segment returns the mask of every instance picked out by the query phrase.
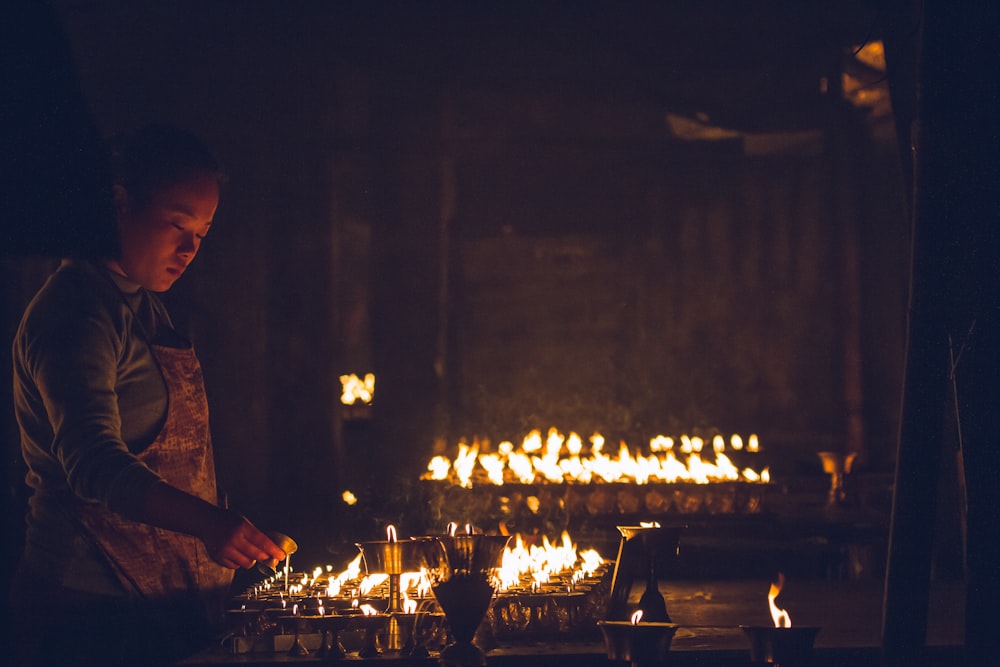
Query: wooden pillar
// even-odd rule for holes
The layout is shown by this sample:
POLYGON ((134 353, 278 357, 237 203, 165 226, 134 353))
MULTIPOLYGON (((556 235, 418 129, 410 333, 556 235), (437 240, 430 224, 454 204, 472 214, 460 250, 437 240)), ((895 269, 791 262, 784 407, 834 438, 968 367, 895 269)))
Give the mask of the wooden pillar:
POLYGON ((943 447, 944 410, 950 405, 950 341, 956 339, 969 343, 955 367, 958 419, 963 431, 968 507, 968 599, 966 613, 967 665, 981 665, 995 659, 994 619, 998 588, 996 531, 1000 502, 1000 452, 997 425, 998 386, 997 315, 1000 303, 995 287, 1000 219, 1000 139, 994 129, 1000 95, 994 78, 985 75, 996 65, 994 12, 984 3, 967 3, 960 8, 940 0, 927 0, 921 5, 913 136, 913 240, 907 352, 883 618, 883 651, 888 665, 921 664, 925 645, 938 479, 943 447))
POLYGON ((913 189, 911 216, 911 256, 907 343, 886 578, 885 582, 882 635, 883 650, 887 665, 918 664, 925 647, 933 534, 942 447, 943 418, 948 368, 948 345, 944 314, 947 295, 942 277, 947 269, 942 251, 947 241, 947 235, 935 209, 934 188, 934 164, 923 151, 928 130, 933 133, 933 120, 928 125, 919 101, 912 129, 913 189))

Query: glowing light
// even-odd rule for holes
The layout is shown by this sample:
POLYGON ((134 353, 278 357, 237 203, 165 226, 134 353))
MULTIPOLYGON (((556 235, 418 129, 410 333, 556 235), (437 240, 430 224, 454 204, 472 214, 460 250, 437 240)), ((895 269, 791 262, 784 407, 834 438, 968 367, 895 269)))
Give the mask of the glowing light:
POLYGON ((443 456, 434 456, 428 465, 429 475, 430 479, 438 480, 442 480, 446 479, 451 468, 451 464, 450 460, 443 456))
POLYGON ((342 386, 341 403, 345 405, 353 405, 357 402, 368 404, 372 403, 374 394, 375 384, 375 377, 373 373, 366 373, 363 379, 359 378, 356 374, 344 375, 339 376, 342 386))

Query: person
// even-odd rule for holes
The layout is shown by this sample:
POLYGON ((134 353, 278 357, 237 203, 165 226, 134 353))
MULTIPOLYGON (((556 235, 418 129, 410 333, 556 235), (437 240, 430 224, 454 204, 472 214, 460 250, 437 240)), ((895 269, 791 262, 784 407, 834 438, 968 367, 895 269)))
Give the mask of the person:
POLYGON ((109 224, 79 256, 64 260, 25 309, 13 342, 14 400, 29 491, 23 554, 9 594, 23 664, 124 665, 169 664, 206 646, 218 634, 234 570, 286 558, 280 546, 243 516, 219 503, 202 373, 191 343, 175 329, 158 293, 165 292, 185 273, 209 231, 218 205, 222 174, 211 152, 193 134, 158 124, 111 143, 109 224))

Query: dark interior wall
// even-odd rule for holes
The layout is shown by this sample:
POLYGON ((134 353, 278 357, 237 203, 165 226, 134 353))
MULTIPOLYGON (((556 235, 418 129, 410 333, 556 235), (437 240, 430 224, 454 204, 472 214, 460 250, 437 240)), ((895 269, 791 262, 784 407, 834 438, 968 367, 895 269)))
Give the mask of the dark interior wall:
POLYGON ((467 91, 455 97, 456 216, 450 229, 455 247, 451 264, 448 381, 452 441, 460 437, 519 438, 532 428, 603 432, 639 445, 657 433, 756 432, 807 460, 819 449, 847 447, 849 403, 856 395, 863 429, 872 434, 867 463, 885 462, 895 424, 896 396, 892 393, 900 372, 903 309, 892 301, 903 293, 906 233, 893 156, 878 145, 857 110, 836 106, 813 118, 815 132, 796 148, 758 155, 741 140, 683 142, 667 132, 661 107, 624 102, 614 104, 550 92, 502 96, 467 91), (846 367, 854 354, 859 376, 851 379, 846 367))
MULTIPOLYGON (((694 112, 701 100, 722 119, 754 129, 816 127, 817 79, 829 64, 809 52, 783 69, 764 46, 790 27, 779 20, 754 39, 729 24, 730 42, 746 49, 746 69, 730 73, 731 60, 704 46, 699 65, 683 47, 684 26, 673 17, 627 25, 634 33, 603 34, 599 15, 583 31, 545 31, 560 24, 554 10, 537 23, 474 21, 463 13, 433 16, 408 28, 406 11, 386 2, 365 10, 327 3, 209 2, 144 3, 61 0, 54 5, 70 39, 80 87, 101 131, 112 132, 159 119, 182 124, 204 136, 231 174, 212 235, 189 274, 167 296, 172 314, 194 339, 206 370, 221 480, 236 504, 261 523, 335 531, 340 480, 364 481, 338 472, 337 374, 372 369, 378 375, 376 416, 361 439, 341 443, 350 459, 397 468, 404 479, 419 473, 436 437, 469 435, 487 428, 547 427, 619 429, 628 435, 711 426, 734 431, 777 429, 790 441, 843 442, 842 239, 830 206, 827 163, 819 154, 750 159, 730 146, 665 144, 664 110, 694 112), (453 168, 449 247, 441 244, 449 198, 446 164, 453 168), (535 392, 522 403, 515 388, 526 384, 535 392)), ((876 433, 893 433, 900 360, 904 267, 892 178, 880 178, 888 161, 859 152, 837 171, 854 202, 862 238, 866 424, 876 433)), ((690 29, 720 29, 719 20, 695 11, 690 29)), ((804 32, 813 35, 821 18, 809 17, 804 32)))
MULTIPOLYGON (((462 404, 470 410, 492 408, 504 433, 554 424, 574 424, 573 429, 614 431, 636 445, 658 433, 677 435, 698 429, 780 436, 837 435, 843 431, 840 301, 843 297, 838 262, 841 244, 820 203, 821 165, 815 157, 770 163, 722 157, 707 164, 670 164, 657 170, 666 203, 629 225, 626 209, 611 213, 607 231, 575 236, 518 236, 473 242, 463 248, 466 303, 458 309, 466 324, 459 345, 464 356, 462 404)), ((613 182, 626 176, 610 164, 608 189, 599 178, 589 190, 599 209, 621 200, 613 182)))

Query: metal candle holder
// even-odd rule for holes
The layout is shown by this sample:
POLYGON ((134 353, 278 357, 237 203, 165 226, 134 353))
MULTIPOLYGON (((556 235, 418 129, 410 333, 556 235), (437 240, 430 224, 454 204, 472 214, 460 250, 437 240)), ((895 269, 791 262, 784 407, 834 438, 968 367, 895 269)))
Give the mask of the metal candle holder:
POLYGON ((648 623, 671 623, 663 596, 659 591, 659 582, 664 570, 676 559, 681 531, 687 527, 682 525, 666 526, 653 525, 649 526, 617 526, 621 537, 612 580, 612 587, 608 606, 607 621, 625 621, 630 619, 632 612, 629 608, 629 600, 635 581, 645 582, 645 588, 639 600, 638 609, 643 612, 642 620, 648 623))
POLYGON ((400 630, 396 616, 403 611, 401 602, 400 577, 405 572, 416 572, 428 567, 428 557, 433 561, 440 561, 437 553, 440 549, 436 542, 421 539, 399 541, 392 539, 383 541, 373 541, 357 543, 361 551, 368 574, 388 574, 389 590, 389 600, 388 607, 385 611, 390 615, 387 642, 389 651, 398 651, 402 649, 400 630))
POLYGON ((852 451, 846 453, 830 451, 817 452, 822 463, 824 472, 830 476, 830 487, 828 492, 827 507, 834 508, 849 504, 849 499, 846 487, 846 478, 851 472, 857 453, 852 451))
POLYGON ((422 540, 389 541, 373 541, 357 543, 362 553, 366 569, 368 574, 387 574, 389 583, 389 604, 386 612, 391 613, 402 612, 400 585, 400 575, 406 572, 417 572, 426 566, 427 543, 422 540))
POLYGON ((632 667, 641 667, 645 665, 661 665, 666 663, 672 640, 678 628, 676 624, 659 622, 599 621, 598 625, 603 635, 609 660, 630 662, 632 667))

